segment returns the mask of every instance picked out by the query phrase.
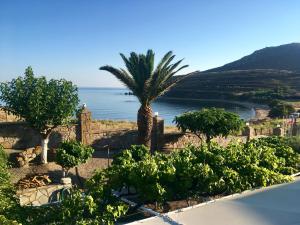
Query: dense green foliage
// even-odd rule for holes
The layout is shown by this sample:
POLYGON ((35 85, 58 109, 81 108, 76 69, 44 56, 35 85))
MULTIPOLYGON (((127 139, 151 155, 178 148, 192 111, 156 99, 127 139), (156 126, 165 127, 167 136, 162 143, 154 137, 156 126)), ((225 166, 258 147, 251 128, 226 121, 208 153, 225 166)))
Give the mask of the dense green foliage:
POLYGON ((89 158, 91 158, 94 151, 93 147, 86 146, 76 141, 64 141, 56 151, 56 162, 60 165, 67 171, 72 168, 86 162, 89 158))
POLYGON ((285 102, 275 101, 274 103, 274 101, 270 104, 270 108, 269 117, 273 118, 277 118, 289 116, 291 113, 295 112, 295 108, 290 104, 284 103, 285 102))
POLYGON ((124 54, 120 54, 125 64, 126 69, 119 69, 108 65, 100 67, 99 69, 107 71, 114 75, 118 79, 127 87, 131 90, 131 91, 138 99, 141 105, 138 114, 137 124, 138 126, 138 143, 150 146, 150 142, 152 126, 152 114, 151 103, 158 97, 163 94, 168 90, 177 82, 173 77, 177 72, 188 66, 186 65, 179 67, 182 61, 182 60, 173 63, 175 56, 170 50, 167 54, 165 54, 155 69, 154 62, 155 55, 152 50, 148 50, 146 54, 138 54, 132 51, 128 59, 124 54))
POLYGON ((99 181, 107 180, 107 184, 112 188, 119 191, 123 188, 133 190, 137 193, 141 202, 152 202, 157 201, 162 203, 166 200, 182 199, 196 196, 224 194, 228 194, 262 186, 266 186, 289 181, 292 179, 289 175, 299 170, 298 166, 300 162, 299 154, 295 153, 292 148, 288 146, 278 138, 264 138, 251 141, 246 144, 238 143, 233 143, 224 148, 213 143, 210 149, 206 146, 198 147, 189 146, 182 150, 173 152, 169 155, 160 154, 150 155, 145 147, 133 146, 117 155, 112 166, 105 170, 96 173, 92 179, 94 186, 99 186, 99 181))
POLYGON ((286 144, 287 145, 291 147, 292 149, 293 147, 293 150, 300 154, 300 137, 298 136, 294 136, 296 137, 285 137, 284 140, 286 144))
POLYGON ((11 225, 17 224, 15 220, 20 220, 21 215, 20 211, 19 202, 16 196, 15 195, 15 189, 11 183, 10 180, 10 175, 8 171, 8 162, 6 153, 4 151, 2 146, 0 144, 0 224, 13 224, 11 225))
POLYGON ((222 109, 212 108, 205 108, 199 111, 192 111, 184 113, 178 116, 176 116, 174 120, 178 128, 184 132, 189 131, 195 134, 201 138, 201 134, 205 135, 207 143, 209 143, 213 137, 222 136, 228 136, 228 135, 238 131, 242 128, 243 122, 238 115, 234 113, 228 112, 222 109))
POLYGON ((65 79, 57 80, 52 79, 48 82, 45 77, 35 77, 32 68, 28 67, 25 72, 25 76, 16 78, 9 82, 1 83, 0 88, 0 98, 5 104, 5 108, 10 112, 25 119, 32 127, 42 133, 45 133, 53 127, 59 126, 65 122, 67 118, 73 116, 79 101, 77 93, 77 87, 72 84, 72 82, 64 80, 65 79))
POLYGON ((5 110, 26 120, 27 123, 41 134, 43 141, 42 145, 43 149, 42 156, 42 162, 47 164, 47 145, 49 136, 52 130, 58 126, 63 124, 74 115, 76 109, 79 101, 77 90, 77 87, 70 82, 63 79, 59 80, 52 79, 47 81, 46 77, 35 77, 32 68, 28 67, 25 72, 25 76, 16 78, 9 82, 0 83, 0 98, 5 104, 5 110))
POLYGON ((0 222, 14 225, 16 220, 24 225, 41 225, 45 224, 54 225, 83 225, 112 224, 120 217, 126 214, 128 208, 113 191, 129 190, 137 195, 140 203, 153 202, 163 203, 167 200, 187 199, 199 196, 224 195, 258 187, 291 181, 292 179, 289 175, 299 171, 300 155, 289 146, 286 139, 278 137, 270 137, 253 140, 245 144, 241 143, 232 143, 224 148, 212 142, 211 149, 204 145, 200 147, 188 146, 184 149, 172 152, 168 155, 158 153, 151 155, 145 146, 134 146, 116 155, 111 167, 97 172, 87 181, 85 190, 73 189, 64 198, 60 204, 40 207, 20 207, 14 195, 14 190, 9 181, 9 175, 7 171, 7 161, 5 155, 0 150, 0 166, 5 170, 0 171, 1 178, 0 193, 0 222))
POLYGON ((44 206, 38 208, 26 207, 26 209, 31 211, 31 216, 28 216, 27 221, 23 224, 38 225, 91 225, 114 224, 117 218, 118 218, 126 213, 128 209, 128 206, 112 195, 111 190, 103 189, 95 187, 93 190, 88 189, 85 193, 78 189, 72 189, 69 193, 63 200, 60 204, 56 205, 44 206))
MULTIPOLYGON (((113 196, 112 190, 105 186, 105 182, 100 186, 89 185, 85 192, 76 188, 71 190, 69 194, 65 196, 60 204, 38 207, 29 207, 31 206, 21 207, 20 205, 14 188, 10 181, 10 175, 8 171, 7 158, 5 153, 0 146, 0 224, 15 225, 17 224, 30 225, 91 225, 114 224, 117 218, 125 214, 128 210, 128 206, 122 202, 117 197, 113 196)), ((90 181, 89 184, 93 184, 90 181)))

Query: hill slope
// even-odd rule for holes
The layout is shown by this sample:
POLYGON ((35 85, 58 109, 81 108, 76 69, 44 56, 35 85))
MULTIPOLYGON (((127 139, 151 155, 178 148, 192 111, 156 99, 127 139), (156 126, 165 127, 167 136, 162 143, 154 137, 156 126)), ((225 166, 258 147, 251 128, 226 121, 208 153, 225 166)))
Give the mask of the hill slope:
POLYGON ((225 65, 221 67, 216 68, 202 72, 195 72, 181 81, 168 92, 164 97, 181 98, 217 99, 228 100, 238 100, 262 103, 268 103, 272 100, 276 99, 289 100, 300 100, 300 43, 294 43, 275 47, 270 47, 259 50, 250 55, 246 56, 241 59, 225 65))
POLYGON ((263 69, 274 69, 281 70, 300 71, 300 43, 290 43, 292 44, 287 44, 274 47, 268 47, 258 50, 253 53, 238 60, 224 65, 220 67, 209 70, 206 72, 216 72, 232 70, 240 70, 263 69))

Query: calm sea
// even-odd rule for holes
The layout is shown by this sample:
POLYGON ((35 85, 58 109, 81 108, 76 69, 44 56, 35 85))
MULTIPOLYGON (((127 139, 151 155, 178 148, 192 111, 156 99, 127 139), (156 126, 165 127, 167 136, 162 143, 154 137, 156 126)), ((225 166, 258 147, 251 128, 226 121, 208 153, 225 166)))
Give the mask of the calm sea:
MULTIPOLYGON (((94 119, 117 120, 121 120, 136 121, 137 113, 139 107, 139 103, 135 96, 123 94, 129 90, 121 88, 80 88, 79 93, 81 104, 86 103, 88 108, 92 112, 92 116, 94 119)), ((255 110, 250 106, 243 106, 239 104, 211 101, 205 101, 191 100, 187 101, 177 100, 167 100, 160 99, 152 104, 153 111, 159 113, 160 117, 164 118, 166 124, 171 125, 175 116, 187 111, 200 109, 204 107, 219 107, 232 112, 238 113, 242 118, 247 120, 255 116, 255 110)))

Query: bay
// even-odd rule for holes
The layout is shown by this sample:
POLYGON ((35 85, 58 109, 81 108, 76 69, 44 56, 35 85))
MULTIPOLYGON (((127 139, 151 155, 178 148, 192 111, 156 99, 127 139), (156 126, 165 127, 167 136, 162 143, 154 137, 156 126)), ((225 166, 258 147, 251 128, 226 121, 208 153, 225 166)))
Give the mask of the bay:
MULTIPOLYGON (((140 105, 136 97, 132 95, 125 95, 128 90, 124 88, 79 88, 79 95, 81 104, 85 103, 92 114, 93 119, 110 120, 117 120, 136 121, 137 112, 140 105)), ((172 125, 172 122, 175 116, 187 111, 200 109, 206 107, 213 107, 224 108, 225 110, 239 114, 242 119, 248 120, 255 117, 254 105, 249 104, 249 105, 237 102, 231 102, 204 100, 193 100, 171 99, 161 98, 153 103, 152 102, 153 112, 158 112, 160 117, 164 118, 167 125, 172 125)))

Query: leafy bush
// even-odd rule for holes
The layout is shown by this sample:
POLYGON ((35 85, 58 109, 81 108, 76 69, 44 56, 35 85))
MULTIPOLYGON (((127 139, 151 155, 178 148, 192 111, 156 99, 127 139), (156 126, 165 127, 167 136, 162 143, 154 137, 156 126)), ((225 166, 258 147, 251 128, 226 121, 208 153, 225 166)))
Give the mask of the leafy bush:
POLYGON ((10 220, 5 217, 6 216, 0 215, 0 224, 7 225, 20 225, 17 221, 13 220, 10 220))
POLYGON ((62 143, 60 147, 57 149, 56 158, 56 162, 60 165, 67 171, 72 168, 86 162, 89 158, 91 158, 94 151, 94 149, 88 146, 86 146, 76 141, 67 141, 62 143))
POLYGON ((285 182, 292 181, 289 175, 299 170, 300 157, 283 139, 276 137, 270 138, 263 138, 251 141, 246 144, 240 143, 232 143, 226 147, 222 147, 213 142, 210 148, 204 145, 200 147, 188 146, 184 149, 175 151, 168 155, 164 155, 158 152, 154 155, 150 155, 148 150, 143 146, 135 146, 121 153, 115 157, 113 165, 109 168, 96 173, 91 180, 96 188, 99 186, 103 188, 105 183, 107 189, 121 190, 123 188, 129 188, 137 193, 141 202, 163 202, 167 200, 184 199, 195 196, 226 194, 243 191, 243 190, 285 182))
POLYGON ((298 136, 294 136, 296 137, 285 137, 285 140, 286 144, 292 148, 293 148, 293 150, 299 153, 300 153, 300 137, 298 136))
POLYGON ((10 175, 8 171, 8 162, 6 153, 5 153, 3 148, 0 144, 0 200, 0 224, 16 224, 15 220, 20 218, 21 216, 20 211, 19 202, 16 196, 15 195, 15 189, 11 183, 10 180, 10 175))
POLYGON ((269 148, 273 149, 273 153, 276 157, 276 161, 274 158, 274 164, 275 162, 280 166, 276 169, 278 170, 282 170, 281 173, 286 174, 291 174, 297 172, 300 168, 300 161, 299 154, 295 151, 290 142, 290 138, 279 137, 273 136, 274 137, 259 138, 261 139, 252 140, 249 144, 249 145, 253 144, 253 147, 258 148, 261 146, 269 147, 269 148))
POLYGON ((128 209, 128 206, 117 198, 112 196, 111 192, 99 195, 95 192, 90 191, 89 189, 84 192, 79 189, 75 188, 70 190, 69 194, 64 198, 60 204, 54 205, 49 205, 38 207, 24 207, 25 212, 28 216, 26 222, 23 224, 37 225, 41 225, 45 224, 50 225, 91 225, 114 224, 117 218, 118 218, 126 213, 128 209))

